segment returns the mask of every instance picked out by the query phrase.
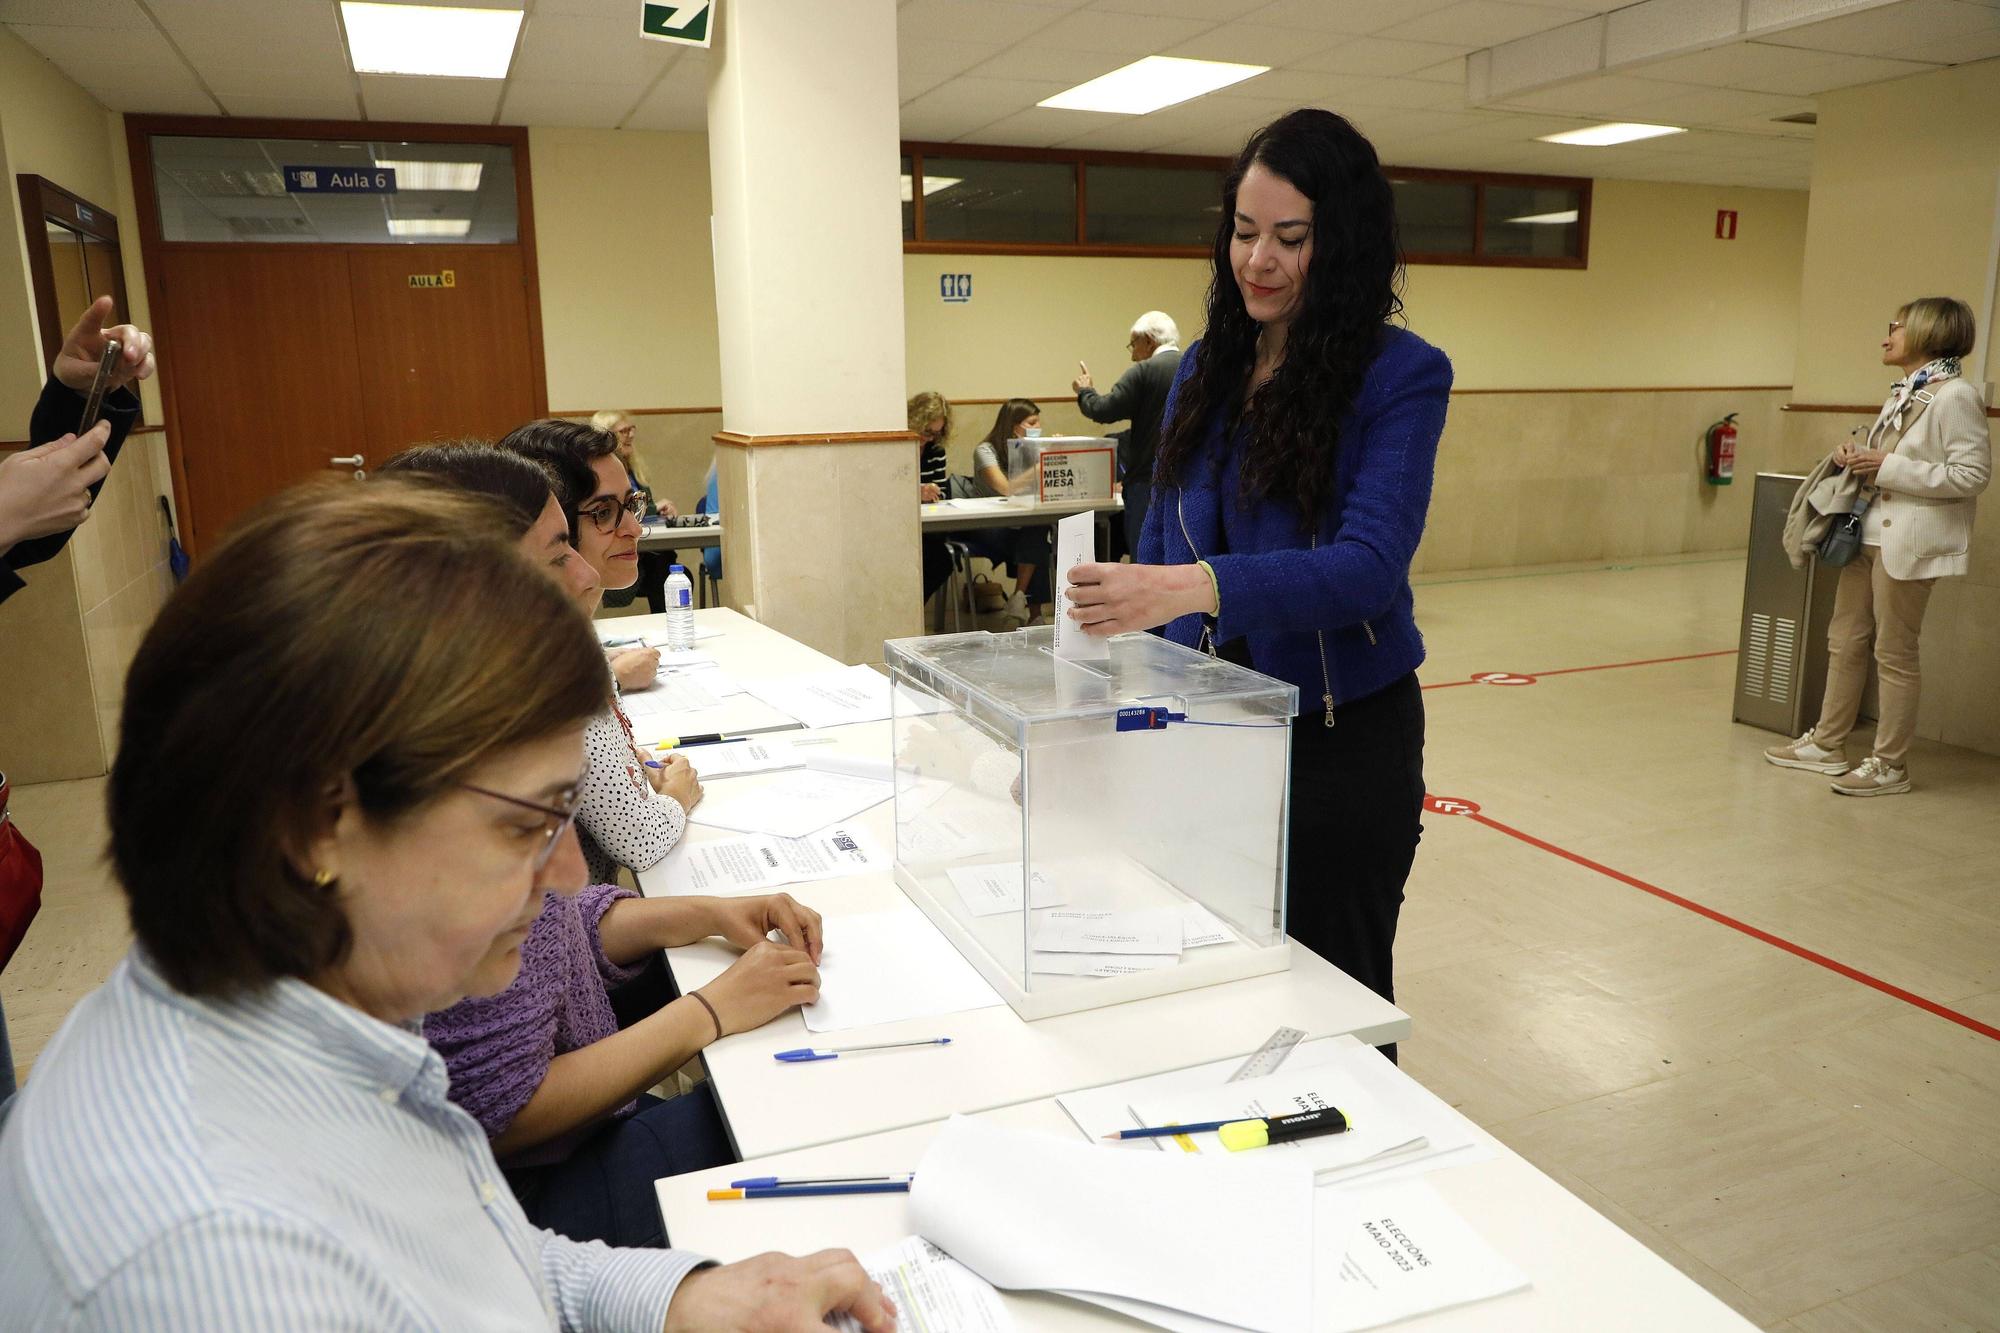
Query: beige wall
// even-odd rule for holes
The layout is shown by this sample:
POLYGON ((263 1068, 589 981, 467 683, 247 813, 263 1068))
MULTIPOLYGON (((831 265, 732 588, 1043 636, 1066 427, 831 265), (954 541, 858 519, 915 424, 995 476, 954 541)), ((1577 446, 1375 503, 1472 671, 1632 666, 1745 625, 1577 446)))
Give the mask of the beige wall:
MULTIPOLYGON (((2000 60, 1822 96, 1800 319, 1797 396, 1801 401, 1860 404, 1880 402, 1892 373, 1878 363, 1882 327, 1904 301, 1921 294, 1954 294, 1978 307, 1985 291, 1995 225, 1995 190, 2000 181, 2000 60)), ((1990 491, 1979 502, 1968 577, 1940 580, 1929 603, 1922 643, 1923 686, 1918 728, 1921 737, 2000 754, 2000 498, 1990 491)), ((1818 457, 1872 418, 1872 410, 1857 414, 1791 413, 1786 425, 1801 454, 1818 457)), ((1984 378, 1996 378, 1990 356, 1984 378)))
MULTIPOLYGON (((101 774, 115 749, 118 706, 131 657, 171 586, 156 495, 171 494, 163 435, 151 433, 131 438, 88 520, 59 558, 23 572, 29 586, 0 609, 0 678, 34 682, 34 688, 0 692, 0 764, 18 780, 34 781, 101 774)), ((38 174, 118 214, 133 321, 147 326, 143 275, 121 121, 10 33, 0 31, 0 151, 6 179, 6 243, 0 258, 0 438, 20 438, 45 377, 27 270, 23 225, 12 184, 15 173, 38 174)), ((145 397, 149 421, 160 421, 158 395, 149 385, 145 397)), ((79 312, 62 311, 64 325, 79 312)))

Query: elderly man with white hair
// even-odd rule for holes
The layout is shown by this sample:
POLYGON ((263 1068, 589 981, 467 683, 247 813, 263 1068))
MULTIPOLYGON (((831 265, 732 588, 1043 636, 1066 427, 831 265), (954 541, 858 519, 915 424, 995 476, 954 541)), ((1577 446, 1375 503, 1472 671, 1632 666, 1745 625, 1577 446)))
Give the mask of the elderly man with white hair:
POLYGON ((1125 502, 1124 524, 1128 548, 1136 552, 1150 496, 1153 463, 1168 394, 1175 377, 1181 355, 1179 333, 1174 320, 1162 311, 1148 311, 1134 322, 1127 345, 1133 364, 1107 393, 1096 392, 1087 365, 1079 361, 1080 375, 1072 382, 1081 413, 1098 424, 1130 419, 1132 425, 1118 454, 1125 502))

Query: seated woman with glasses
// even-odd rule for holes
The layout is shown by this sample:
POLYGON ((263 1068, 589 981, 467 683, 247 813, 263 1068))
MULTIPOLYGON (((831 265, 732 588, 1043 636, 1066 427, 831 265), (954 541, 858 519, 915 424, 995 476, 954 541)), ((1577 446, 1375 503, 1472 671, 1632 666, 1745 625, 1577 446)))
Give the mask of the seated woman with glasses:
POLYGON ((126 681, 119 751, 108 785, 111 854, 137 941, 103 986, 76 1006, 9 1110, 0 1161, 0 1323, 26 1328, 723 1330, 815 1326, 826 1313, 851 1310, 872 1333, 893 1329, 893 1311, 851 1257, 837 1252, 703 1268, 701 1255, 580 1244, 534 1227, 508 1193, 479 1124, 447 1100, 446 1064, 412 1029, 423 1013, 508 986, 547 894, 573 891, 584 871, 572 833, 584 729, 609 692, 601 652, 572 602, 517 554, 523 525, 479 498, 388 479, 357 487, 301 487, 245 517, 175 593, 146 635, 126 681))
MULTIPOLYGON (((644 871, 662 860, 683 835, 687 814, 701 799, 701 788, 692 766, 677 752, 654 758, 639 749, 631 724, 615 695, 586 738, 590 764, 579 831, 593 882, 612 882, 620 865, 644 871)), ((580 555, 598 575, 600 587, 625 588, 637 577, 638 498, 627 486, 612 436, 583 423, 551 419, 520 426, 502 439, 499 446, 541 466, 556 479, 556 497, 569 519, 571 536, 580 555)), ((657 662, 657 652, 646 648, 643 676, 650 684, 657 662)), ((598 592, 579 602, 586 615, 596 611, 598 592)), ((614 657, 613 668, 622 689, 628 686, 614 657)))
MULTIPOLYGON (((745 898, 679 897, 646 901, 612 883, 594 883, 576 893, 549 893, 521 948, 521 967, 513 982, 495 994, 470 997, 424 1019, 425 1035, 447 1060, 451 1098, 484 1126, 529 1219, 572 1239, 654 1247, 666 1242, 651 1181, 736 1160, 707 1084, 664 1102, 645 1091, 727 1032, 748 1030, 816 997, 820 918, 785 894, 745 898), (661 950, 717 935, 747 952, 704 990, 682 998, 648 980, 661 950), (790 945, 766 938, 780 930, 790 945)), ((497 499, 508 515, 507 533, 580 604, 587 599, 544 552, 569 548, 559 509, 550 535, 547 512, 554 506, 547 474, 524 458, 488 445, 461 443, 408 449, 381 470, 497 499)), ((582 812, 582 788, 570 810, 525 806, 566 822, 582 812)))

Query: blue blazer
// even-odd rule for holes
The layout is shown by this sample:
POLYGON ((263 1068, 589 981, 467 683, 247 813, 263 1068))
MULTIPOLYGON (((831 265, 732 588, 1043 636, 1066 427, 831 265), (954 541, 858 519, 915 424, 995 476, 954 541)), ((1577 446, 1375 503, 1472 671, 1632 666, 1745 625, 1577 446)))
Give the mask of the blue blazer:
MULTIPOLYGON (((1208 560, 1221 594, 1215 641, 1246 637, 1255 669, 1297 685, 1303 715, 1317 714, 1323 695, 1343 704, 1373 694, 1416 668, 1425 659, 1407 576, 1426 518, 1453 371, 1446 355, 1406 330, 1385 325, 1378 353, 1351 410, 1342 418, 1333 491, 1309 526, 1293 503, 1274 496, 1246 506, 1239 487, 1247 424, 1226 441, 1221 413, 1207 424, 1202 444, 1182 468, 1181 485, 1155 483, 1137 558, 1140 563, 1171 564, 1208 560)), ((1189 614, 1158 631, 1177 643, 1199 645, 1205 617, 1189 614)), ((1201 352, 1198 341, 1184 355, 1165 412, 1171 422, 1181 391, 1201 352)))

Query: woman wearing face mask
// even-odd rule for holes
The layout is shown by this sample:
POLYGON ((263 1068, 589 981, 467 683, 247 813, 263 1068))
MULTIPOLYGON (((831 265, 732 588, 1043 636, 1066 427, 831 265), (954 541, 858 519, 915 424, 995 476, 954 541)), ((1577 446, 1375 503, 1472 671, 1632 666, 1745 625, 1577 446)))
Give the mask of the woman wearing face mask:
MULTIPOLYGON (((974 448, 973 479, 975 497, 998 497, 1031 493, 1035 486, 1035 467, 1039 454, 1039 442, 1042 418, 1036 402, 1016 397, 1003 403, 987 436, 974 448)), ((1010 529, 989 530, 973 534, 970 544, 979 555, 1012 566, 1016 587, 1003 613, 1024 624, 1034 617, 1034 608, 1048 600, 1047 576, 1037 577, 1046 567, 1050 554, 1050 529, 1044 525, 1024 525, 1010 529)))
POLYGON ((578 885, 583 869, 572 833, 583 729, 608 690, 601 653, 571 602, 517 554, 519 524, 480 499, 387 479, 361 487, 300 487, 243 519, 162 609, 130 667, 109 794, 111 853, 137 942, 106 983, 78 1005, 43 1055, 0 1136, 0 1321, 18 1327, 243 1330, 278 1328, 741 1330, 812 1326, 829 1311, 854 1310, 871 1331, 892 1328, 893 1313, 850 1256, 830 1254, 699 1269, 700 1255, 582 1245, 531 1226, 507 1191, 478 1123, 448 1101, 445 1066, 413 1028, 422 1013, 508 985, 545 894, 578 885))
POLYGON ((1203 340, 1186 350, 1171 393, 1137 565, 1085 564, 1074 570, 1075 619, 1096 636, 1159 627, 1173 641, 1206 647, 1298 686, 1303 710, 1293 724, 1288 933, 1390 1000, 1397 915, 1421 830, 1423 713, 1415 672, 1424 657, 1407 576, 1425 521, 1452 373, 1444 354, 1388 321, 1399 312, 1400 265, 1393 197, 1371 144, 1337 114, 1302 109, 1255 133, 1226 177, 1203 340))
MULTIPOLYGON (((686 813, 700 800, 701 786, 686 758, 674 752, 656 759, 638 748, 630 723, 615 699, 593 723, 585 740, 589 761, 578 831, 592 882, 614 883, 618 865, 644 871, 662 860, 685 832, 686 813)), ((557 478, 556 495, 567 516, 577 551, 597 574, 602 587, 628 587, 637 576, 637 499, 628 488, 612 437, 585 424, 551 418, 516 428, 499 445, 543 466, 557 478)), ((596 609, 595 593, 578 604, 587 615, 596 609)), ((645 666, 646 681, 652 680, 652 665, 645 666)), ((655 664, 658 654, 645 650, 655 664)))
MULTIPOLYGON (((647 901, 613 884, 596 883, 575 892, 549 893, 520 950, 521 969, 497 994, 468 997, 424 1020, 425 1035, 446 1059, 452 1101, 475 1116, 490 1136, 511 1186, 530 1220, 570 1239, 656 1247, 666 1243, 651 1181, 736 1160, 708 1084, 665 1102, 645 1091, 725 1034, 750 1029, 816 997, 821 918, 785 894, 738 898, 684 896, 647 901), (702 992, 680 997, 664 986, 658 951, 718 935, 747 952, 702 992)), ((544 559, 550 549, 569 551, 566 528, 542 470, 518 455, 479 443, 412 448, 391 460, 378 474, 425 480, 499 500, 518 546, 575 599, 566 565, 544 559), (540 507, 542 520, 530 527, 524 517, 540 507)), ((589 566, 570 551, 570 561, 589 575, 589 566)))

